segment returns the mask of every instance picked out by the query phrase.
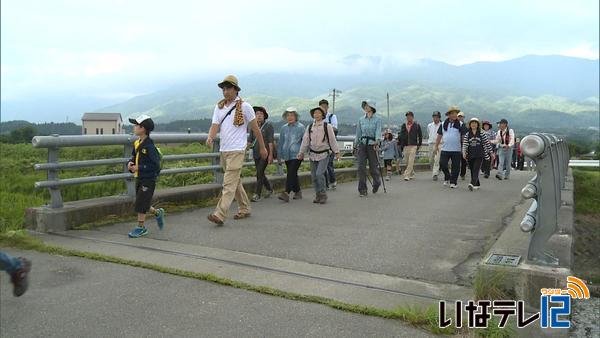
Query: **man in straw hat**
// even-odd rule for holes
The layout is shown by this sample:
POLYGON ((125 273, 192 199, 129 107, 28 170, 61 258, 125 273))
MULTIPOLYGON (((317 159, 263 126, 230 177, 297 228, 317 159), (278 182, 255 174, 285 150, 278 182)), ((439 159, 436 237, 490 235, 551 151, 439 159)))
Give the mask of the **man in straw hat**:
POLYGON ((249 199, 245 191, 240 178, 247 142, 247 127, 251 128, 258 141, 260 159, 267 159, 268 154, 263 137, 255 118, 255 113, 251 105, 243 101, 239 95, 240 89, 237 78, 232 75, 228 75, 217 86, 222 89, 224 98, 216 104, 213 114, 212 123, 207 140, 207 145, 212 146, 213 140, 220 130, 220 162, 224 172, 222 194, 214 212, 207 216, 209 221, 222 226, 234 197, 238 204, 238 212, 234 215, 234 219, 242 219, 250 216, 251 211, 249 199))
POLYGON ((373 179, 372 186, 372 192, 376 193, 382 183, 379 168, 378 156, 379 144, 382 138, 381 130, 382 126, 381 119, 375 115, 376 111, 376 103, 372 100, 366 100, 362 102, 362 108, 366 114, 360 118, 357 124, 356 133, 354 144, 357 149, 358 173, 359 179, 358 186, 358 190, 361 197, 367 196, 367 187, 366 182, 367 178, 366 163, 368 159, 370 172, 373 179))
POLYGON ((457 188, 457 181, 460 169, 461 157, 461 148, 462 134, 464 134, 464 127, 460 122, 457 117, 459 111, 458 107, 453 106, 448 109, 446 114, 447 118, 439 127, 436 142, 434 147, 434 151, 438 151, 440 148, 440 143, 442 143, 440 157, 440 168, 444 174, 444 185, 453 188, 457 188), (447 168, 450 160, 452 163, 451 169, 447 168))

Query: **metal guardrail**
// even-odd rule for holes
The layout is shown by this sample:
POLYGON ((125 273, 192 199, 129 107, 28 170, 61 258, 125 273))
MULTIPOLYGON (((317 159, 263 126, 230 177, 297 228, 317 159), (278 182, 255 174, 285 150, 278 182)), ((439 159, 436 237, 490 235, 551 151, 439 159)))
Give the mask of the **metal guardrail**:
POLYGON ((600 160, 570 160, 569 163, 569 167, 600 167, 600 160))
POLYGON ((527 259, 534 264, 553 266, 558 266, 558 259, 547 248, 549 239, 558 230, 558 214, 561 204, 561 189, 564 189, 570 163, 569 149, 566 142, 554 135, 542 133, 532 133, 521 140, 521 148, 524 154, 532 159, 535 163, 536 174, 521 191, 522 196, 527 199, 534 199, 526 215, 520 225, 522 231, 531 233, 527 259))
MULTIPOLYGON (((133 135, 68 135, 36 136, 31 140, 34 148, 48 148, 48 159, 47 163, 34 164, 34 170, 47 170, 47 180, 34 183, 36 188, 48 188, 51 197, 50 208, 60 208, 64 205, 60 189, 61 187, 81 184, 121 180, 125 181, 127 195, 135 196, 135 183, 133 174, 129 173, 126 165, 133 149, 133 144, 137 137, 133 135), (123 157, 115 158, 59 162, 59 149, 66 147, 99 146, 123 145, 123 157), (123 173, 62 179, 58 176, 61 170, 101 166, 106 165, 123 165, 123 173)), ((206 159, 211 159, 211 165, 177 168, 168 168, 161 170, 161 175, 168 175, 209 171, 213 172, 215 183, 222 183, 223 175, 221 171, 219 151, 219 138, 213 141, 213 152, 209 153, 182 154, 176 155, 167 155, 163 156, 163 161, 172 161, 206 159)), ((158 144, 182 144, 198 142, 205 143, 208 135, 204 133, 188 134, 153 134, 152 139, 158 144)), ((353 150, 343 146, 343 142, 354 142, 354 136, 337 136, 337 140, 340 144, 340 150, 346 154, 353 150)), ((283 175, 283 169, 280 163, 276 162, 278 175, 283 175)), ((418 155, 420 158, 428 151, 423 146, 418 155)), ((343 156, 341 160, 356 160, 355 156, 343 156)), ((254 166, 254 162, 245 162, 244 167, 254 166)), ((275 139, 278 140, 280 134, 275 134, 275 139)))

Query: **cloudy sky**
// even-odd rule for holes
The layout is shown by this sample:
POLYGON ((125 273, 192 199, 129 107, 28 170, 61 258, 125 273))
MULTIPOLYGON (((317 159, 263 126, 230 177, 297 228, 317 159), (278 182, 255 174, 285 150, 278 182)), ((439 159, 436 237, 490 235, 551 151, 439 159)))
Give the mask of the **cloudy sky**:
POLYGON ((42 95, 83 91, 106 98, 123 98, 157 89, 183 79, 221 76, 225 73, 246 73, 268 71, 345 71, 341 59, 349 55, 378 55, 391 62, 410 63, 423 57, 459 65, 472 62, 505 60, 529 54, 556 54, 595 59, 599 56, 599 33, 598 0, 488 1, 469 0, 439 1, 326 1, 322 0, 282 1, 237 1, 189 1, 47 0, 43 1, 1 0, 1 100, 20 100, 42 95))

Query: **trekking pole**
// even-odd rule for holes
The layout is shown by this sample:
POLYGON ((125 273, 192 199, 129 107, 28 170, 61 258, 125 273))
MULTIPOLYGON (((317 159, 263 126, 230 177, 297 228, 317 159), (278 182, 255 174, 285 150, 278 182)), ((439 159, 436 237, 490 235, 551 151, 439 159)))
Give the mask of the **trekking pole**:
POLYGON ((382 170, 382 169, 380 165, 379 154, 380 153, 376 152, 376 160, 377 168, 381 176, 380 179, 382 183, 384 189, 384 193, 388 193, 387 192, 385 184, 385 180, 383 179, 382 170))
POLYGON ((384 189, 384 193, 387 193, 386 185, 385 184, 385 180, 383 179, 382 170, 381 166, 380 165, 379 156, 377 156, 377 166, 381 176, 381 178, 380 178, 384 189))

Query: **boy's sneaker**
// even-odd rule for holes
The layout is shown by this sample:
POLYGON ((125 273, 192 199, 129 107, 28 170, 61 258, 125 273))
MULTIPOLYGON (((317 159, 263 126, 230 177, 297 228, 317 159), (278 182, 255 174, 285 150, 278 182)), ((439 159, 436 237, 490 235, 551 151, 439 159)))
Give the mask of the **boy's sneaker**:
POLYGON ((450 188, 455 189, 453 188, 457 188, 457 184, 450 184, 450 188))
POLYGON ((266 194, 265 194, 264 198, 270 198, 272 196, 273 192, 273 190, 267 190, 266 194))
POLYGON ((27 259, 21 257, 19 258, 21 266, 18 270, 11 275, 11 281, 13 285, 13 292, 14 296, 18 297, 24 294, 27 290, 29 282, 28 274, 31 269, 31 261, 27 259))
POLYGON ((163 208, 157 208, 156 210, 156 214, 155 218, 157 222, 157 224, 160 230, 162 230, 164 227, 164 216, 165 212, 163 208))
POLYGON ((258 194, 254 194, 251 199, 252 202, 257 202, 261 200, 261 198, 258 194))
POLYGON ((473 184, 469 184, 468 187, 469 190, 472 191, 473 191, 474 187, 473 184))
POLYGON ((131 238, 138 238, 147 235, 148 231, 146 228, 147 227, 139 227, 139 226, 135 228, 130 232, 129 231, 128 236, 131 238))

